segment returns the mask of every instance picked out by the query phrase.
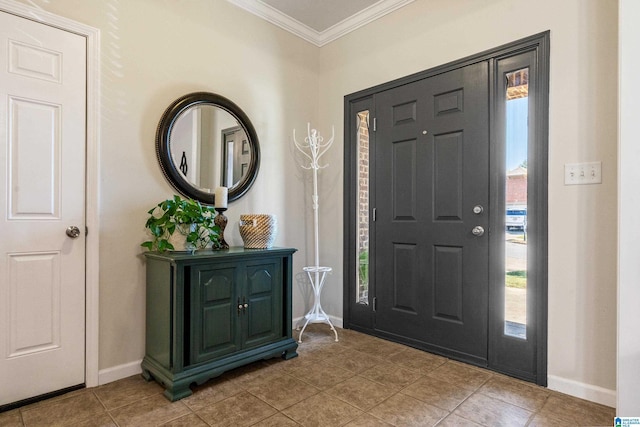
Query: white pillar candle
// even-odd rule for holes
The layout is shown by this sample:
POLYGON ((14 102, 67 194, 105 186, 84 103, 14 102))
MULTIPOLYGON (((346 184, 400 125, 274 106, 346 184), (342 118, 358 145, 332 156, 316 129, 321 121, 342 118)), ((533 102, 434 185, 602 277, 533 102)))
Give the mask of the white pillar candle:
POLYGON ((228 188, 226 187, 217 187, 215 191, 215 197, 214 201, 216 209, 217 208, 227 208, 228 198, 228 188))

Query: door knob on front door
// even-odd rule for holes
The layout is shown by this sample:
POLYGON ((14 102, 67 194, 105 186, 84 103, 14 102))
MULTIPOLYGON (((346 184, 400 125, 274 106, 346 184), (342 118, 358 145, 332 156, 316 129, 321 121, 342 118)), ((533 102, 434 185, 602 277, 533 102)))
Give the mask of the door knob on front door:
POLYGON ((74 226, 69 226, 66 230, 66 234, 71 238, 75 238, 79 237, 80 233, 80 231, 78 227, 74 226))
POLYGON ((475 226, 472 230, 472 234, 475 236, 479 237, 483 235, 485 232, 484 228, 481 226, 475 226))

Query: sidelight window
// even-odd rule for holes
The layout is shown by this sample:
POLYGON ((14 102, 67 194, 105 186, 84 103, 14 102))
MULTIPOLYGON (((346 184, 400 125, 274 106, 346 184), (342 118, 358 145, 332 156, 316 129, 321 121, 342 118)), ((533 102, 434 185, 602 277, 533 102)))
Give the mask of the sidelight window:
POLYGON ((527 310, 527 189, 529 93, 529 68, 524 68, 506 74, 506 138, 505 227, 505 315, 504 334, 517 338, 526 339, 527 310))
POLYGON ((358 131, 357 134, 357 156, 358 168, 357 191, 357 222, 356 233, 357 231, 356 259, 358 264, 356 269, 357 277, 355 282, 357 287, 356 292, 356 302, 362 304, 368 304, 369 298, 369 127, 369 111, 362 111, 357 114, 358 131))

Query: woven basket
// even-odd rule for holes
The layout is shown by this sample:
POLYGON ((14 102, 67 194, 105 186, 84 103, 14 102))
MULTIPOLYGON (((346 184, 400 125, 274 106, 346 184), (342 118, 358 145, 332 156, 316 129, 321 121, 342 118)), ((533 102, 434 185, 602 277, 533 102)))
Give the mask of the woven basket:
POLYGON ((252 249, 265 248, 269 248, 273 246, 277 231, 277 220, 275 215, 265 214, 245 214, 240 215, 239 230, 244 243, 244 247, 252 249))

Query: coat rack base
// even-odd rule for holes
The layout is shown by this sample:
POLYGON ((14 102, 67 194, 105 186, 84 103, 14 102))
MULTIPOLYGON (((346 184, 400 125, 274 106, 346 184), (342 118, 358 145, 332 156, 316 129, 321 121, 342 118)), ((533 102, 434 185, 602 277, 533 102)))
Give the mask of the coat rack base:
POLYGON ((331 273, 332 269, 331 267, 319 266, 307 266, 302 269, 307 273, 313 292, 314 298, 314 304, 310 311, 300 321, 297 329, 300 330, 300 323, 304 322, 297 342, 302 343, 303 334, 309 323, 324 323, 329 325, 335 336, 335 341, 339 342, 337 331, 327 314, 324 311, 321 306, 320 298, 327 274, 331 273))

